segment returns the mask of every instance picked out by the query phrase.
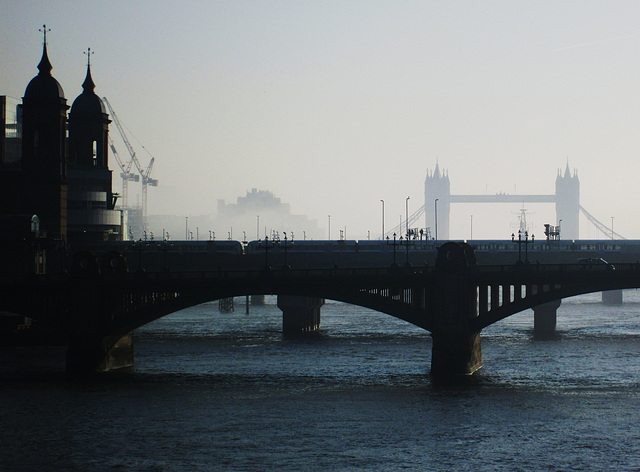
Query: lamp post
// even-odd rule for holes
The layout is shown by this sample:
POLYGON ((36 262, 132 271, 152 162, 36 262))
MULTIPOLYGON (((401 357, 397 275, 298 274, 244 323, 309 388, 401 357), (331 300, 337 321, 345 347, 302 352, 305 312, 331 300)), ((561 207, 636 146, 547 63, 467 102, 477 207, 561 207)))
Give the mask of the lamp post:
POLYGON ((394 231, 393 238, 393 265, 396 266, 396 234, 394 231))
POLYGON ((331 216, 329 213, 328 218, 328 240, 332 239, 331 238, 331 216))
POLYGON ((560 239, 561 231, 561 227, 562 219, 560 219, 559 218, 557 231, 558 235, 558 239, 560 239))
POLYGON ((615 217, 611 216, 611 238, 613 241, 614 237, 614 233, 613 226, 614 218, 615 217))
POLYGON ((289 267, 287 263, 287 236, 286 232, 283 232, 284 236, 284 268, 286 269, 290 268, 289 267))
POLYGON ((470 215, 470 240, 473 240, 473 215, 470 215))
POLYGON ((256 234, 256 239, 260 239, 259 231, 260 223, 260 217, 261 216, 257 215, 257 219, 256 234))
POLYGON ((385 203, 383 199, 379 200, 382 204, 382 232, 381 239, 384 240, 385 228, 384 230, 385 224, 385 217, 384 212, 385 214, 385 209, 384 207, 385 203))
MULTIPOLYGON (((522 232, 520 229, 518 232, 518 240, 516 241, 514 233, 512 233, 512 242, 516 242, 518 243, 519 256, 518 259, 518 264, 524 263, 529 263, 528 256, 528 250, 529 238, 528 231, 525 231, 524 235, 525 237, 524 242, 522 239, 522 232), (521 255, 521 248, 523 241, 525 245, 525 259, 523 262, 521 255)), ((531 242, 533 245, 535 236, 533 234, 531 237, 531 242)))
MULTIPOLYGON (((525 232, 525 262, 528 263, 529 263, 528 256, 528 243, 529 245, 528 236, 528 232, 525 232)), ((532 233, 531 238, 531 243, 533 246, 535 236, 532 233)))
POLYGON ((437 206, 439 198, 436 198, 434 202, 434 206, 435 226, 435 239, 437 242, 438 238, 438 204, 437 206))
MULTIPOLYGON (((518 245, 519 255, 518 259, 518 263, 520 263, 522 262, 521 253, 522 233, 520 229, 518 232, 518 242, 517 240, 518 245)), ((512 233, 512 242, 516 242, 514 233, 512 233)))
POLYGON ((406 237, 408 240, 409 236, 408 219, 408 204, 410 197, 411 196, 407 196, 405 202, 405 215, 406 233, 406 237))

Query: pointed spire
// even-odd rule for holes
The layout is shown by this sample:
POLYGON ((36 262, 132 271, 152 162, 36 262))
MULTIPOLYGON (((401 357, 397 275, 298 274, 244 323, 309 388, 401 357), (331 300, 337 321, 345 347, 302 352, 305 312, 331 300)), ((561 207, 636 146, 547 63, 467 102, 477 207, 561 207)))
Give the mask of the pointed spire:
POLYGON ((568 158, 567 156, 567 161, 564 176, 566 178, 571 177, 571 174, 569 166, 568 158))
POLYGON ((84 93, 94 93, 95 88, 95 84, 92 79, 91 75, 90 66, 90 58, 93 53, 89 47, 87 52, 83 53, 87 55, 87 72, 85 80, 82 85, 84 93))
POLYGON ((51 29, 47 29, 45 24, 39 31, 43 32, 43 53, 42 58, 38 66, 39 74, 44 75, 51 75, 52 66, 49 60, 47 52, 47 46, 46 37, 47 31, 51 31, 51 29))

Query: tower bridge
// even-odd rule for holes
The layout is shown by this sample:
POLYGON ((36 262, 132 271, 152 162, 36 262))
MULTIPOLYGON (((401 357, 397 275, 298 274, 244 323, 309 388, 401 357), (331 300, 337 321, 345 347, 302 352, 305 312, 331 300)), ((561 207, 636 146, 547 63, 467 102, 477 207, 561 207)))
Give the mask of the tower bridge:
POLYGON ((562 237, 566 239, 579 239, 580 193, 580 184, 576 170, 572 174, 567 163, 564 173, 559 171, 555 182, 556 190, 555 194, 545 195, 510 194, 500 193, 492 195, 451 194, 448 173, 440 170, 438 163, 432 173, 428 171, 425 181, 425 203, 422 210, 425 220, 425 227, 432 228, 432 237, 436 227, 438 233, 437 238, 441 240, 450 240, 450 212, 452 204, 463 203, 482 203, 486 204, 501 203, 554 203, 556 208, 556 221, 562 220, 562 237))

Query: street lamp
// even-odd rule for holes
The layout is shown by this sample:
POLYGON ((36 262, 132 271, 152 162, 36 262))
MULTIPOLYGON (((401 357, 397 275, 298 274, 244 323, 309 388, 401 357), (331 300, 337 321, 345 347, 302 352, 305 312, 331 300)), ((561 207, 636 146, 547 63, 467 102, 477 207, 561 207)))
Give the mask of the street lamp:
POLYGON ((409 238, 408 218, 408 204, 410 197, 411 196, 407 196, 405 202, 405 215, 406 233, 406 237, 409 238))
POLYGON ((381 239, 385 240, 384 239, 385 230, 384 227, 385 219, 384 212, 385 214, 384 204, 385 204, 383 199, 379 200, 382 204, 382 232, 381 239))
POLYGON ((437 242, 438 238, 438 205, 437 205, 439 200, 437 197, 434 202, 434 206, 435 226, 435 239, 437 242))
POLYGON ((557 231, 558 235, 558 239, 560 239, 561 231, 561 227, 562 219, 559 219, 557 231))
MULTIPOLYGON (((518 264, 522 264, 524 262, 529 264, 528 255, 528 250, 529 238, 528 231, 525 231, 524 236, 525 238, 523 242, 522 233, 520 229, 518 232, 518 240, 516 241, 514 233, 512 233, 512 242, 516 242, 518 243, 518 250, 519 254, 518 259, 518 264), (522 260, 521 251, 522 242, 525 244, 525 257, 524 261, 522 260)), ((535 239, 535 235, 531 235, 531 244, 533 244, 535 239)))

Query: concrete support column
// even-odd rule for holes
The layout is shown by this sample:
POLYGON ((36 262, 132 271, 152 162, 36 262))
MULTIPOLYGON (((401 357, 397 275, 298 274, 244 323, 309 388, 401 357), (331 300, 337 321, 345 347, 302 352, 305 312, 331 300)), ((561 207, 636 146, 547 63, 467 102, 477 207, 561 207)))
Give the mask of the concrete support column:
POLYGON ((602 291, 602 300, 603 304, 608 305, 623 305, 623 290, 611 290, 609 291, 602 291))
POLYGON ((317 332, 320 327, 320 309, 324 302, 324 298, 287 295, 278 295, 277 304, 283 313, 283 334, 286 336, 302 336, 317 332))
POLYGON ((479 333, 469 333, 463 330, 458 331, 442 332, 432 334, 433 339, 431 373, 436 376, 469 375, 482 368, 481 341, 479 333))
MULTIPOLYGON (((470 323, 478 314, 476 286, 471 286, 468 279, 468 267, 476 263, 473 249, 467 244, 449 242, 440 247, 436 262, 436 270, 439 276, 434 292, 434 303, 433 307, 434 319, 431 373, 435 376, 450 376, 471 374, 482 367, 480 333, 471 330, 470 323)), ((492 289, 492 306, 497 302, 492 289)))
POLYGON ((548 337, 554 335, 555 333, 557 318, 557 310, 561 304, 561 300, 555 300, 535 307, 533 308, 534 314, 534 336, 548 337))
POLYGON ((118 339, 72 336, 69 342, 66 359, 66 369, 67 373, 76 374, 85 374, 93 372, 103 372, 133 366, 134 364, 134 353, 132 332, 118 339))

